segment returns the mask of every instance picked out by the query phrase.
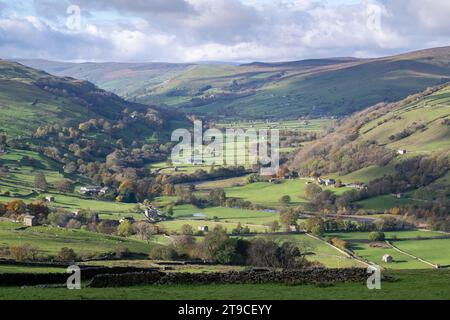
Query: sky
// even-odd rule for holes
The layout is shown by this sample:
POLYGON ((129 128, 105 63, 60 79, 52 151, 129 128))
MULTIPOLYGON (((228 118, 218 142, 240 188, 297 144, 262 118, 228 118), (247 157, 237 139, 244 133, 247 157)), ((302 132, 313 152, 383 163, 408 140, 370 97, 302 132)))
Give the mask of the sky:
POLYGON ((331 57, 374 57, 391 55, 420 49, 450 45, 450 0, 188 0, 0 0, 0 58, 6 59, 35 58, 64 61, 108 61, 147 62, 154 61, 177 62, 220 61, 237 62, 264 61, 281 61, 331 57))

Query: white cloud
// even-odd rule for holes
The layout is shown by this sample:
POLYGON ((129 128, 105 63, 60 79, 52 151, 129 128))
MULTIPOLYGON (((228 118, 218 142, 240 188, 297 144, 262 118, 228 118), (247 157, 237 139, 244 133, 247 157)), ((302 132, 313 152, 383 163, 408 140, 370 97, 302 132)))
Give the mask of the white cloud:
POLYGON ((66 1, 48 0, 35 0, 36 15, 21 16, 18 12, 0 18, 0 51, 4 57, 38 57, 61 60, 186 61, 215 60, 236 60, 240 61, 261 60, 286 60, 338 56, 373 56, 450 44, 450 1, 418 0, 363 0, 344 5, 331 5, 321 1, 309 0, 277 0, 273 1, 239 0, 166 0, 125 2, 120 0, 76 0, 70 1, 81 6, 83 17, 82 29, 71 33, 64 25, 66 1))

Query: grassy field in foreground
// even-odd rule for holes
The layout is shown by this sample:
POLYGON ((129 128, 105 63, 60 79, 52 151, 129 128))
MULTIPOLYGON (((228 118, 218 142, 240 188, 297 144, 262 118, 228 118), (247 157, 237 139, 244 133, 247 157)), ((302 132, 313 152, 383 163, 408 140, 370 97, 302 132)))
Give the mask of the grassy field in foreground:
POLYGON ((381 290, 368 290, 364 283, 341 283, 326 287, 320 287, 313 285, 299 285, 295 286, 280 284, 240 285, 181 285, 159 286, 142 286, 123 288, 96 289, 86 288, 79 290, 68 290, 64 288, 29 288, 23 289, 15 287, 0 288, 0 299, 22 300, 33 299, 40 300, 63 299, 109 299, 124 300, 128 299, 151 300, 211 300, 218 299, 231 300, 235 299, 260 300, 346 300, 350 299, 371 300, 420 300, 435 299, 446 300, 450 299, 450 270, 404 270, 402 271, 391 271, 384 273, 394 277, 398 280, 394 282, 382 281, 381 290))
POLYGON ((66 273, 66 268, 48 267, 25 266, 11 265, 4 265, 0 264, 0 274, 3 273, 66 273))

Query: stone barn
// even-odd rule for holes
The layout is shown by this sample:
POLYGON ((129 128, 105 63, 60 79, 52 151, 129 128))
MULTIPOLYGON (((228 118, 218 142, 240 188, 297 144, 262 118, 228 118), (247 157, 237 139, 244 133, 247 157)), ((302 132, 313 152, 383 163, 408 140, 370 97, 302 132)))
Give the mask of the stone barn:
POLYGON ((393 257, 391 255, 385 254, 382 259, 383 262, 388 263, 392 263, 393 261, 393 257))
POLYGON ((23 222, 24 226, 31 227, 37 225, 36 218, 34 216, 30 215, 26 215, 25 217, 24 215, 23 222))

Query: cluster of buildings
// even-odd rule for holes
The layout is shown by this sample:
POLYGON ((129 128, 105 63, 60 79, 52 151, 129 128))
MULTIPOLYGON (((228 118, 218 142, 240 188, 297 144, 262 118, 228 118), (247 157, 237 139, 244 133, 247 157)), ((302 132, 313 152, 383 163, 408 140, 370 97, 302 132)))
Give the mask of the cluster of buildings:
POLYGON ((162 221, 165 220, 165 217, 161 211, 157 209, 152 206, 148 206, 144 211, 144 216, 152 222, 162 221))
POLYGON ((334 179, 323 179, 319 177, 318 179, 317 177, 317 181, 319 185, 333 186, 336 185, 336 180, 334 179))
POLYGON ((80 194, 88 196, 90 196, 105 195, 108 191, 109 193, 109 189, 108 187, 96 186, 89 186, 85 187, 81 187, 80 190, 80 194))

